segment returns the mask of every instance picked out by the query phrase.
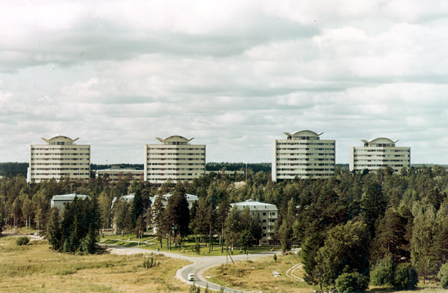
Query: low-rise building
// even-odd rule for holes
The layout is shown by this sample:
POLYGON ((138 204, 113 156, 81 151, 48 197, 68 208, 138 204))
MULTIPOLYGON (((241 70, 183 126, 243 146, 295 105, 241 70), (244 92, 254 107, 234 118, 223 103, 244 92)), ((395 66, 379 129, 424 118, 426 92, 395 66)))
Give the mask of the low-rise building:
POLYGON ((108 169, 96 170, 95 173, 96 178, 100 177, 101 178, 107 178, 111 182, 118 182, 119 180, 128 176, 131 181, 143 181, 144 179, 144 170, 137 170, 134 168, 121 168, 118 166, 110 166, 112 167, 108 169))
POLYGON ((258 202, 250 199, 243 202, 229 204, 233 207, 235 205, 237 206, 238 210, 242 211, 246 206, 249 208, 251 216, 255 216, 255 213, 258 213, 261 221, 262 229, 262 237, 259 244, 270 245, 276 244, 273 237, 274 233, 274 226, 278 219, 278 210, 276 206, 272 204, 258 202))
POLYGON ((366 169, 373 171, 377 170, 381 168, 389 167, 393 169, 395 173, 400 172, 403 167, 410 168, 410 147, 396 147, 396 143, 399 140, 393 141, 388 138, 381 137, 370 140, 360 140, 364 143, 364 147, 350 147, 350 156, 349 167, 350 171, 356 170, 357 171, 362 171, 366 169))
POLYGON ((74 194, 55 195, 52 197, 51 204, 51 208, 55 207, 61 210, 62 211, 64 207, 64 204, 69 203, 71 203, 77 196, 77 199, 82 200, 90 197, 86 195, 82 195, 73 193, 74 194))

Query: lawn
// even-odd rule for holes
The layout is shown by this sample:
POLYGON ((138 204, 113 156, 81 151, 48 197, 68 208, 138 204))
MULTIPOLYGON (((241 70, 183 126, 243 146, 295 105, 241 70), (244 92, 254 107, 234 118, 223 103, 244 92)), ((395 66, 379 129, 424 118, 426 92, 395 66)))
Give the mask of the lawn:
MULTIPOLYGON (((210 250, 206 243, 200 243, 200 254, 194 251, 195 244, 194 237, 190 236, 188 237, 188 241, 184 241, 181 247, 177 247, 172 242, 171 250, 168 250, 166 240, 164 240, 162 248, 160 247, 160 243, 155 240, 153 236, 145 236, 140 241, 140 246, 138 239, 132 234, 121 236, 122 235, 105 236, 101 238, 100 243, 112 245, 116 245, 130 247, 139 247, 144 249, 164 251, 181 254, 189 256, 225 256, 226 252, 224 247, 224 252, 221 252, 221 248, 218 241, 214 241, 213 250, 209 251, 210 250)), ((254 246, 249 248, 249 253, 256 253, 269 251, 272 247, 264 246, 254 246)), ((235 248, 233 254, 244 254, 245 250, 243 249, 235 248)))
POLYGON ((24 246, 16 246, 16 237, 2 237, 0 241, 0 292, 121 292, 188 292, 188 286, 174 277, 178 269, 188 264, 188 262, 180 259, 173 259, 159 255, 154 255, 154 262, 160 264, 152 268, 143 268, 143 259, 149 255, 111 255, 104 251, 94 255, 76 255, 59 253, 51 251, 46 241, 33 241, 24 246))

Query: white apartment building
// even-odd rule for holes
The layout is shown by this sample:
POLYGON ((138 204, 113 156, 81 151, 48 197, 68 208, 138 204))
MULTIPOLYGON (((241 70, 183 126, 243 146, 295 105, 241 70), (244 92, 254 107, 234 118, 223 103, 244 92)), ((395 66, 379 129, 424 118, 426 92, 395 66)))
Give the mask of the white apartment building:
POLYGON ((190 142, 193 138, 189 139, 178 135, 173 135, 164 139, 156 138, 161 144, 155 144, 145 145, 144 180, 153 183, 163 183, 170 179, 174 182, 181 181, 190 181, 205 174, 206 145, 191 145, 190 142))
POLYGON ((95 173, 96 178, 100 177, 103 178, 108 178, 110 182, 118 182, 121 177, 123 179, 129 176, 131 181, 135 180, 136 181, 142 181, 144 177, 144 171, 142 170, 137 170, 134 168, 121 168, 116 166, 112 166, 112 167, 108 169, 96 170, 95 173))
POLYGON ((324 133, 318 133, 308 130, 303 130, 291 134, 285 131, 286 139, 273 141, 272 168, 272 179, 275 183, 279 180, 292 179, 296 177, 305 179, 310 177, 317 178, 328 178, 334 175, 335 157, 335 140, 320 140, 320 136, 324 133))
POLYGON ((388 138, 380 137, 369 141, 365 140, 360 140, 364 143, 364 147, 350 147, 350 156, 349 167, 350 171, 356 170, 361 171, 367 169, 372 171, 389 166, 397 173, 404 167, 409 168, 410 166, 410 147, 396 147, 395 145, 397 141, 393 141, 388 138))
POLYGON ((248 205, 250 212, 251 216, 255 216, 255 213, 258 213, 261 221, 262 227, 262 237, 259 244, 268 244, 273 245, 275 241, 274 241, 273 237, 274 233, 274 226, 278 219, 278 210, 276 206, 272 204, 258 202, 250 199, 243 202, 229 204, 233 207, 235 204, 240 212, 248 205))
POLYGON ((67 176, 73 180, 79 179, 88 180, 90 176, 90 145, 76 145, 75 142, 80 138, 73 139, 63 136, 57 136, 50 139, 41 138, 46 142, 46 144, 30 145, 30 161, 28 171, 28 181, 31 182, 33 180, 37 183, 47 179, 55 178, 56 179, 67 176))

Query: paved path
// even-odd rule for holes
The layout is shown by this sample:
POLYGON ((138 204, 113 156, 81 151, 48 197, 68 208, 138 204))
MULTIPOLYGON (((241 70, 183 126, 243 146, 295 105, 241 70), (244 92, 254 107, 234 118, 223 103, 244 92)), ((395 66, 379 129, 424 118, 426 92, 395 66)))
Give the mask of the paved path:
POLYGON ((286 275, 288 277, 296 281, 304 282, 304 279, 301 278, 294 275, 294 271, 296 271, 298 269, 302 269, 303 265, 304 264, 298 263, 300 264, 295 264, 294 266, 287 270, 286 275))
MULTIPOLYGON (((107 246, 113 254, 128 254, 149 253, 162 254, 169 257, 183 259, 193 263, 178 270, 176 274, 176 278, 190 285, 194 282, 188 281, 188 274, 192 273, 196 276, 195 285, 205 288, 208 283, 208 288, 216 291, 220 291, 220 286, 206 280, 204 276, 202 275, 204 271, 212 267, 227 263, 226 256, 185 256, 180 254, 167 252, 144 249, 132 247, 124 247, 112 245, 107 245, 107 246)), ((255 258, 270 256, 276 252, 269 252, 245 255, 233 255, 231 256, 234 261, 238 261, 255 258)), ((224 292, 232 293, 237 292, 244 292, 249 293, 246 291, 237 290, 225 287, 224 292)), ((228 257, 228 262, 231 263, 230 257, 228 257)))

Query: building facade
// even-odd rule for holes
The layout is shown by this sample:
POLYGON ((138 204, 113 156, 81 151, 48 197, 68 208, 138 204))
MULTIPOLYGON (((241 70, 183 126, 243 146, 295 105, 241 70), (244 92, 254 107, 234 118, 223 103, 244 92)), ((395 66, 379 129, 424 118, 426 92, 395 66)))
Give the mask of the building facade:
POLYGON ((79 200, 83 200, 91 197, 87 196, 88 195, 81 195, 73 193, 74 194, 55 195, 52 197, 51 204, 51 208, 55 207, 61 210, 62 211, 64 207, 64 204, 69 203, 71 203, 75 198, 75 197, 79 200))
POLYGON ((320 136, 324 133, 317 133, 307 130, 303 130, 291 134, 285 131, 286 139, 278 140, 273 140, 272 169, 272 179, 275 183, 280 180, 291 180, 297 177, 305 179, 310 177, 315 178, 328 178, 334 175, 335 159, 335 140, 320 140, 320 136))
POLYGON ((262 231, 262 237, 259 244, 270 245, 275 244, 274 237, 274 226, 278 219, 278 210, 276 206, 272 204, 258 202, 250 199, 243 202, 229 204, 233 207, 235 204, 240 212, 247 206, 249 208, 251 216, 255 216, 255 213, 258 213, 261 221, 262 231))
POLYGON ((134 168, 122 168, 115 166, 113 166, 109 169, 96 170, 95 173, 96 178, 100 177, 101 178, 108 178, 109 182, 118 182, 120 179, 128 177, 132 181, 143 181, 144 177, 144 171, 142 170, 137 170, 134 168))
POLYGON ((357 171, 363 171, 365 168, 372 171, 389 166, 397 173, 404 167, 409 168, 410 166, 410 147, 396 147, 395 145, 397 141, 393 141, 388 138, 381 137, 369 141, 365 140, 360 140, 364 143, 364 147, 350 147, 350 156, 349 167, 350 171, 356 170, 357 171))
POLYGON ((53 178, 57 179, 68 176, 70 179, 78 180, 76 179, 88 180, 90 176, 90 145, 76 145, 75 142, 80 138, 73 139, 63 136, 57 136, 50 139, 41 138, 47 143, 45 144, 33 145, 30 146, 30 161, 28 171, 28 181, 40 182, 44 180, 53 178))
POLYGON ((144 180, 153 183, 164 183, 170 179, 174 182, 183 181, 190 181, 205 174, 206 152, 206 145, 194 145, 190 144, 191 140, 181 136, 175 135, 163 139, 157 138, 161 144, 155 144, 145 145, 144 180))

